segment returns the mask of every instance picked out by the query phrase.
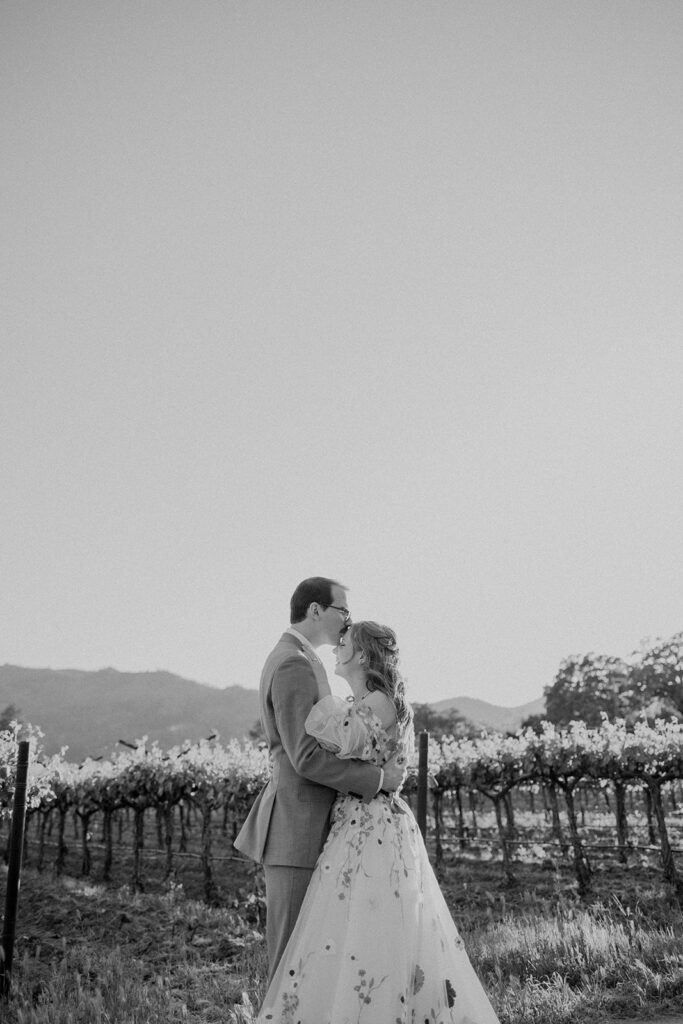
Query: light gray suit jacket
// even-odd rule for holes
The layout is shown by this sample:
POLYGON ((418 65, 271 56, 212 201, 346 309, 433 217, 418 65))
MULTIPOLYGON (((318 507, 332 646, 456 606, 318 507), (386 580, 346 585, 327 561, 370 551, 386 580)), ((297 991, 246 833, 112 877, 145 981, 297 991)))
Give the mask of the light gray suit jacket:
POLYGON ((304 723, 311 709, 318 699, 316 671, 324 673, 322 666, 314 666, 305 653, 303 645, 291 634, 285 633, 266 660, 260 683, 260 713, 269 748, 272 776, 255 801, 234 845, 240 852, 264 864, 313 867, 327 837, 331 807, 337 792, 352 793, 369 800, 376 793, 380 782, 380 769, 357 759, 342 760, 320 747, 315 739, 306 733, 304 723))

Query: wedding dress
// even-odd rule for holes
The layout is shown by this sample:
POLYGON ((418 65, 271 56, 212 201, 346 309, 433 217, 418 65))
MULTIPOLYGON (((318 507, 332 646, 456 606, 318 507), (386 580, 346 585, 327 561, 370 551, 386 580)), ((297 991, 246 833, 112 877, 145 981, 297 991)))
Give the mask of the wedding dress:
MULTIPOLYGON (((470 962, 430 864, 416 820, 405 801, 382 793, 367 803, 350 795, 339 795, 333 807, 331 829, 312 876, 300 914, 258 1016, 258 1024, 498 1024, 498 1020, 470 962)), ((376 714, 364 703, 352 704, 330 695, 316 704, 306 720, 306 731, 342 758, 358 757, 382 766, 396 751, 408 755, 412 742, 412 724, 386 732, 376 714)))

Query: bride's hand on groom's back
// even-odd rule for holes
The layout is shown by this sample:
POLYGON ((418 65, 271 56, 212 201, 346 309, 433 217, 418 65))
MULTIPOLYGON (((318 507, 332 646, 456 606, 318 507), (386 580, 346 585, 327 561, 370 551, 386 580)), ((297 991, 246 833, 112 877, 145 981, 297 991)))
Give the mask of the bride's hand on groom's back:
POLYGON ((387 761, 383 767, 384 775, 382 789, 388 792, 397 792, 402 786, 407 773, 407 764, 405 756, 401 755, 395 755, 387 761))

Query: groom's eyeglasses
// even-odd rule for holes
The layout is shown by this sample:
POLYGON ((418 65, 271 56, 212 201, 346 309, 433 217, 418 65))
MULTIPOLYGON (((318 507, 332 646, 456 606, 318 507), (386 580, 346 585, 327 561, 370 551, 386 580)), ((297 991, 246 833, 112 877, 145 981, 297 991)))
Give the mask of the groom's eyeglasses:
POLYGON ((331 604, 326 607, 332 608, 339 611, 343 615, 345 623, 350 617, 350 611, 345 607, 331 604))

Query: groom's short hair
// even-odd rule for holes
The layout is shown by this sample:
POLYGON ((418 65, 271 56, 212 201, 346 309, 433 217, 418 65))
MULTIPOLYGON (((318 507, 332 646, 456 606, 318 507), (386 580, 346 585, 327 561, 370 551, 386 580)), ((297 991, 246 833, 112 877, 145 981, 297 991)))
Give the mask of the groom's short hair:
POLYGON ((322 577, 312 577, 304 580, 297 586, 290 600, 290 624, 301 622, 306 618, 307 609, 311 603, 318 603, 327 609, 332 603, 332 586, 338 586, 347 589, 341 584, 334 580, 322 577))

